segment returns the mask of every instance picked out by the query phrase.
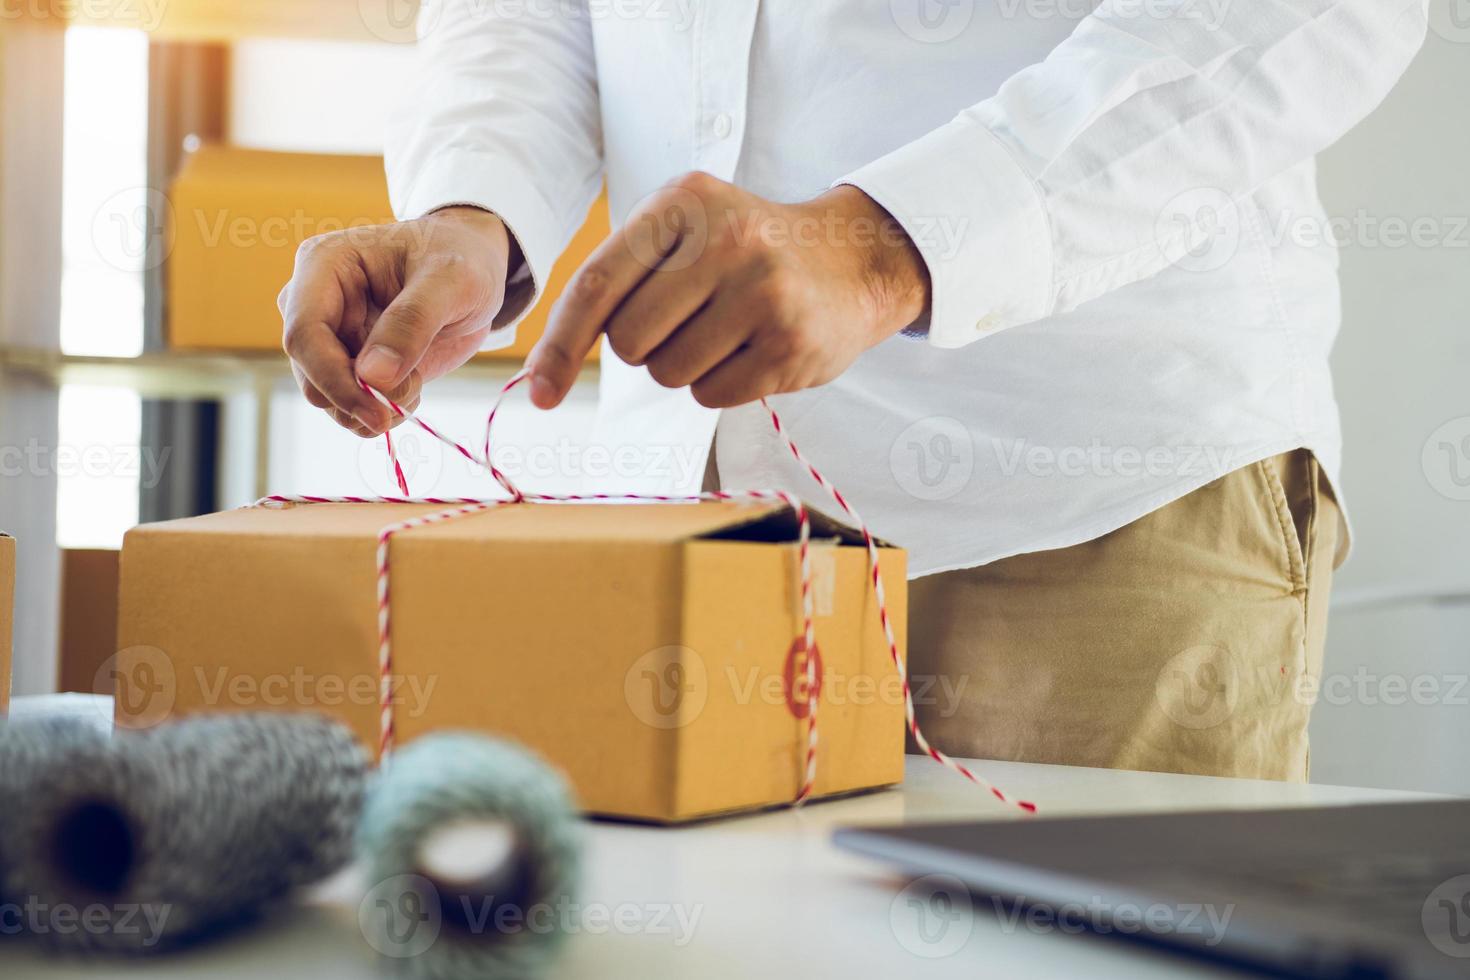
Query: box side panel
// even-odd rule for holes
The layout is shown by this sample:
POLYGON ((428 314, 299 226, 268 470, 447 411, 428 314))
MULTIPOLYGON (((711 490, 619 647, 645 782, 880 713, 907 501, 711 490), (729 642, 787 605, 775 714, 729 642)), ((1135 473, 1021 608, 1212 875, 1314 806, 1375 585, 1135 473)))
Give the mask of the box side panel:
POLYGON ((11 693, 13 626, 13 611, 16 569, 15 560, 16 550, 14 538, 0 533, 0 714, 8 709, 11 693))
POLYGON ((409 534, 393 542, 393 634, 396 673, 403 687, 395 712, 401 741, 443 728, 481 730, 522 742, 568 775, 582 806, 593 813, 656 820, 672 818, 673 754, 681 703, 679 694, 666 695, 655 686, 679 675, 680 615, 679 545, 644 542, 596 543, 575 540, 479 542, 409 534))
MULTIPOLYGON (((798 560, 793 545, 700 541, 686 545, 685 644, 696 653, 705 692, 701 709, 680 732, 678 816, 682 818, 793 801, 801 784, 807 742, 805 660, 791 652, 801 634, 798 560)), ((816 612, 815 629, 822 678, 817 717, 819 735, 816 794, 820 796, 897 783, 903 778, 904 733, 902 688, 879 623, 863 548, 816 546, 812 558, 816 612)), ((906 571, 903 552, 885 548, 883 573, 889 611, 901 643, 906 625, 906 571)))
POLYGON ((121 558, 118 642, 120 648, 113 670, 118 724, 144 728, 171 716, 210 711, 317 710, 346 722, 373 750, 378 744, 378 686, 374 541, 192 534, 145 527, 127 534, 121 558))
POLYGON ((119 551, 106 549, 68 549, 62 552, 62 591, 58 690, 64 692, 104 693, 99 689, 98 675, 118 648, 116 642, 119 551))
POLYGON ((173 243, 167 277, 170 307, 169 342, 172 347, 195 349, 280 349, 280 318, 275 307, 276 294, 291 275, 297 248, 304 239, 324 232, 393 220, 380 158, 256 152, 208 145, 187 161, 171 188, 173 243))

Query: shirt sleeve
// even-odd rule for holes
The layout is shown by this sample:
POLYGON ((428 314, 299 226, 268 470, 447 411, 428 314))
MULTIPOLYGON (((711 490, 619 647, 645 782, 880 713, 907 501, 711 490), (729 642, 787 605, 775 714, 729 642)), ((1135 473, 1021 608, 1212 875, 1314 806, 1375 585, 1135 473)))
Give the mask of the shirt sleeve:
POLYGON ((477 0, 426 0, 419 15, 417 57, 413 79, 392 117, 384 156, 394 213, 405 221, 451 205, 473 205, 499 214, 520 247, 525 265, 509 272, 506 298, 486 346, 493 349, 513 342, 515 324, 536 304, 554 264, 582 223, 600 188, 602 168, 601 129, 591 27, 585 0, 549 4, 535 16, 518 16, 477 0))
POLYGON ((1418 51, 1427 30, 1426 0, 1244 0, 1219 4, 1196 0, 1105 0, 1044 61, 1010 76, 992 97, 961 112, 953 121, 838 181, 860 187, 902 224, 925 258, 933 282, 928 342, 946 348, 960 347, 996 331, 1068 311, 1088 300, 1154 274, 1205 242, 1218 221, 1263 183, 1329 146, 1380 103, 1418 51))

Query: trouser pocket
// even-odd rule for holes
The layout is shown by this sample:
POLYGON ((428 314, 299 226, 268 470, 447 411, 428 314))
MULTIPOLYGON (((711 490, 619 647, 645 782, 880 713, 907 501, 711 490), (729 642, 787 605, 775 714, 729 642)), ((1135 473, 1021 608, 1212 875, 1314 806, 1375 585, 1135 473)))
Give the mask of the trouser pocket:
POLYGON ((1273 535, 1278 540, 1282 566, 1293 593, 1305 594, 1309 586, 1311 545, 1316 509, 1316 460, 1308 450, 1297 450, 1259 461, 1254 465, 1266 496, 1266 503, 1274 521, 1273 535))

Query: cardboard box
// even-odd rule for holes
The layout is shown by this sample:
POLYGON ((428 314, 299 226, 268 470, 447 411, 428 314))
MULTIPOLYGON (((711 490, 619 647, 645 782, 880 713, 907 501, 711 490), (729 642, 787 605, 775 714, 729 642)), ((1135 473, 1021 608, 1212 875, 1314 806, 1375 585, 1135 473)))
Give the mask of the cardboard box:
MULTIPOLYGON (((393 218, 381 157, 273 152, 206 144, 187 157, 170 188, 170 247, 165 269, 169 346, 185 350, 280 351, 282 326, 275 300, 292 275, 297 247, 308 237, 344 228, 392 222, 393 218)), ((587 221, 554 267, 542 300, 519 326, 515 345, 481 356, 522 359, 543 332, 551 306, 579 265, 610 232, 606 195, 591 209, 587 221)))
POLYGON ((11 694, 14 592, 16 572, 16 549, 14 539, 0 531, 0 714, 8 710, 11 694))
MULTIPOLYGON (((435 729, 479 729, 521 741, 566 771, 588 812, 666 822, 791 802, 800 785, 807 730, 795 516, 782 505, 703 503, 695 505, 521 505, 403 532, 390 542, 395 721, 399 745, 435 729)), ((378 504, 313 504, 277 509, 248 509, 140 527, 126 535, 122 557, 118 677, 146 679, 118 697, 118 723, 137 726, 197 711, 315 707, 341 717, 374 749, 379 735, 375 549, 378 530, 434 507, 378 504)), ((904 717, 901 689, 884 640, 860 539, 819 520, 812 551, 817 647, 822 668, 816 796, 895 784, 902 780, 904 717)), ((906 563, 902 550, 883 548, 884 582, 897 636, 906 635, 906 563)))
POLYGON ((111 679, 104 667, 116 651, 119 553, 116 549, 65 549, 62 553, 62 581, 58 691, 65 692, 112 694, 111 679))

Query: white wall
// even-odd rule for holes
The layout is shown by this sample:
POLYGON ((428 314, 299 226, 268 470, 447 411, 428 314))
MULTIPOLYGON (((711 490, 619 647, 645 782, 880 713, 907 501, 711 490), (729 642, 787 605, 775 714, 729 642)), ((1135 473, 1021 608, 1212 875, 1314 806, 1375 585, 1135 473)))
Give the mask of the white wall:
POLYGON ((381 154, 388 116, 413 63, 413 48, 408 45, 295 40, 241 40, 232 50, 230 138, 238 146, 306 152, 381 154))
POLYGON ((1435 26, 1422 53, 1382 108, 1321 158, 1322 196, 1330 214, 1355 220, 1342 252, 1344 327, 1332 360, 1345 427, 1344 490, 1355 527, 1355 554, 1339 573, 1328 641, 1327 682, 1337 687, 1317 704, 1313 726, 1313 777, 1316 781, 1470 792, 1470 599, 1423 600, 1427 595, 1470 595, 1470 120, 1460 96, 1470 88, 1470 25, 1458 30, 1444 0, 1436 0, 1435 26), (1420 244, 1394 244, 1395 222, 1419 222, 1420 244), (1420 692, 1399 697, 1399 678, 1420 692))

